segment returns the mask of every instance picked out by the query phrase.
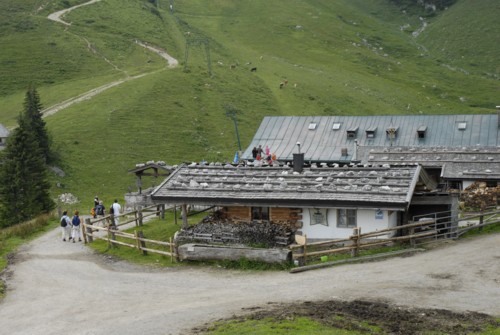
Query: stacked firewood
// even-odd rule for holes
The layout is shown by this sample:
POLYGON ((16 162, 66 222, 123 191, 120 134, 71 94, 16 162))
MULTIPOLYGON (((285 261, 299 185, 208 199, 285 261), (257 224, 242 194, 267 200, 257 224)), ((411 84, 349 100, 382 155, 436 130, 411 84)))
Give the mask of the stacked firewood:
POLYGON ((290 244, 293 240, 293 233, 290 228, 282 225, 267 223, 215 223, 203 222, 196 225, 191 226, 178 232, 176 236, 176 243, 190 243, 194 242, 207 243, 224 243, 260 246, 265 247, 278 247, 290 244))
POLYGON ((480 210, 484 210, 488 207, 495 206, 499 206, 500 196, 500 186, 492 187, 487 187, 486 182, 475 182, 464 190, 461 194, 460 199, 460 204, 462 208, 471 208, 480 210))

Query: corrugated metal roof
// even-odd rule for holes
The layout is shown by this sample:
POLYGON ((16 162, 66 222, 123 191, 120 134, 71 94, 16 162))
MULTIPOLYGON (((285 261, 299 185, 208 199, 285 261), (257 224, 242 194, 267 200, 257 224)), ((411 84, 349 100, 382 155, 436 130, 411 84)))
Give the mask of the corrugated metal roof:
POLYGON ((268 167, 200 166, 181 166, 152 193, 152 200, 167 203, 176 203, 249 206, 328 207, 386 208, 397 210, 404 210, 410 201, 421 173, 424 173, 418 165, 414 165, 395 168, 378 166, 362 167, 355 166, 331 168, 325 167, 307 168, 301 173, 296 173, 289 167, 268 167))
POLYGON ((242 155, 242 159, 252 159, 252 148, 262 144, 264 148, 267 144, 273 153, 277 155, 278 160, 293 161, 293 153, 298 153, 297 142, 300 142, 300 151, 305 154, 305 161, 322 162, 347 162, 353 159, 355 139, 359 146, 368 146, 389 147, 393 146, 414 147, 480 147, 484 146, 493 147, 500 146, 500 129, 498 125, 498 114, 484 114, 482 115, 419 115, 355 116, 265 117, 262 122, 249 146, 242 155), (355 131, 355 137, 347 137, 347 130, 355 131), (348 156, 341 156, 341 148, 347 148, 348 156), (315 129, 309 129, 310 123, 316 123, 315 129), (394 128, 395 132, 392 136, 390 129, 394 128), (461 130, 459 125, 466 127, 461 130), (372 135, 366 132, 372 130, 372 135), (424 133, 419 135, 419 131, 424 133))

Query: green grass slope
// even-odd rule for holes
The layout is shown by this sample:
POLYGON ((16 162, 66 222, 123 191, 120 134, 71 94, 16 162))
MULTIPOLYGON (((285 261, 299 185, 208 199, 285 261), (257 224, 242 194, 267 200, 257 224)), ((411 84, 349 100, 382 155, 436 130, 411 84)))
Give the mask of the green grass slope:
MULTIPOLYGON (((494 0, 485 0, 483 7, 470 0, 460 0, 450 8, 426 19, 428 26, 416 37, 411 34, 420 28, 420 19, 403 11, 387 0, 319 0, 315 1, 295 0, 263 1, 207 0, 174 1, 174 14, 168 10, 168 1, 160 0, 158 9, 154 0, 105 0, 73 10, 64 17, 70 26, 48 20, 48 14, 86 1, 58 0, 44 3, 34 0, 2 0, 0 8, 0 122, 12 127, 22 106, 25 90, 31 81, 37 85, 43 105, 48 107, 118 80, 128 80, 46 118, 55 146, 59 150, 65 177, 53 177, 54 195, 69 192, 77 195, 89 207, 95 193, 109 200, 135 188, 135 178, 127 173, 136 163, 161 159, 172 165, 185 161, 227 161, 232 160, 237 144, 233 121, 225 115, 227 105, 236 109, 242 148, 246 147, 265 115, 312 115, 489 113, 498 103, 499 73, 494 57, 497 46, 489 40, 498 29, 494 19, 500 12, 494 0), (177 68, 168 68, 165 60, 137 44, 137 40, 162 48, 181 62, 177 68), (456 33, 465 26, 469 29, 459 38, 453 33, 446 40, 448 50, 467 50, 466 61, 458 51, 439 52, 443 29, 456 33), (479 31, 485 26, 476 24, 480 20, 489 22, 491 33, 479 31)), ((145 180, 142 187, 158 184, 161 180, 145 180)))

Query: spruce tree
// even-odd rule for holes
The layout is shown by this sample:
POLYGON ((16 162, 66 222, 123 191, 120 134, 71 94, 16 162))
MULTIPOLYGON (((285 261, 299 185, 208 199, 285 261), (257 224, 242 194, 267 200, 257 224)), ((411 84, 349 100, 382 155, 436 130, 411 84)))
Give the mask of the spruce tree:
POLYGON ((55 206, 49 194, 50 184, 48 180, 47 168, 44 155, 39 145, 30 121, 24 113, 19 118, 19 126, 13 132, 7 141, 7 145, 2 154, 2 160, 0 163, 0 227, 10 226, 33 218, 42 213, 51 211, 55 206))
POLYGON ((32 86, 30 86, 25 96, 24 107, 25 115, 30 123, 37 141, 41 149, 46 162, 50 162, 51 154, 50 146, 50 142, 48 134, 46 127, 45 122, 42 117, 42 107, 39 95, 36 89, 32 86))

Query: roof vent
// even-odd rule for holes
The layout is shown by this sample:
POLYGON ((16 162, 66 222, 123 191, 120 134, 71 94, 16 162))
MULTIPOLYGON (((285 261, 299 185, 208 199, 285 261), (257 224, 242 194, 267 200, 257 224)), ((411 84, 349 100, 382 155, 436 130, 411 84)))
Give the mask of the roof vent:
POLYGON ((317 126, 317 123, 313 122, 311 122, 308 127, 309 130, 315 130, 317 126))
POLYGON ((386 129, 386 133, 388 137, 395 138, 397 135, 398 127, 390 127, 386 129))
POLYGON ((369 138, 375 138, 375 135, 377 127, 371 127, 366 130, 366 137, 369 138))
POLYGON ((352 127, 354 128, 350 128, 346 130, 347 134, 347 138, 356 138, 356 134, 358 129, 358 127, 352 127))
POLYGON ((425 134, 427 129, 427 126, 420 126, 417 130, 417 134, 419 139, 421 139, 425 138, 425 134))
POLYGON ((334 122, 332 128, 332 130, 339 130, 341 126, 341 123, 339 122, 334 122))
POLYGON ((467 125, 468 124, 464 121, 460 121, 462 122, 458 122, 457 126, 458 128, 458 130, 465 130, 467 125))

